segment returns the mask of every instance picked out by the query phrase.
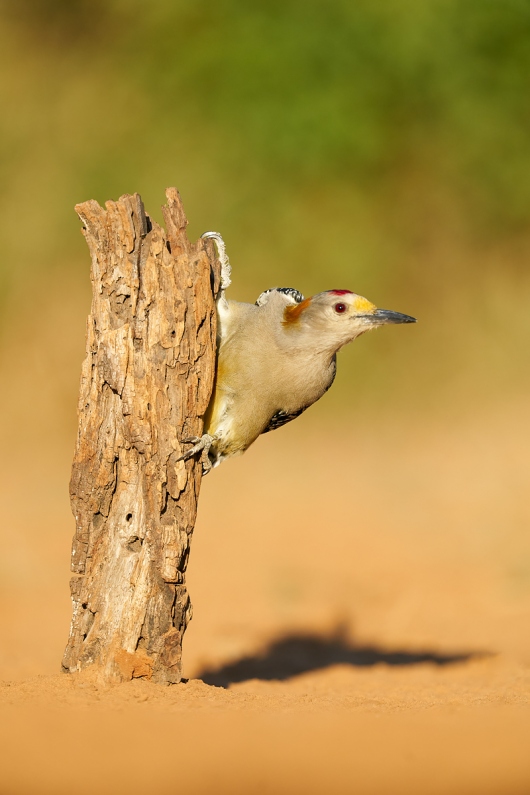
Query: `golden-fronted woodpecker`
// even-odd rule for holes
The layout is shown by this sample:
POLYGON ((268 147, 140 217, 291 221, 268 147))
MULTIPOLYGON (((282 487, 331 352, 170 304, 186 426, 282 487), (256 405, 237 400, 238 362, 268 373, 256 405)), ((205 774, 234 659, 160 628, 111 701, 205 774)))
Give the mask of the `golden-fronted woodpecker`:
POLYGON ((321 397, 333 383, 336 371, 336 355, 339 349, 369 330, 388 324, 414 323, 416 318, 393 311, 380 309, 363 297, 347 289, 328 290, 306 298, 294 288, 273 288, 262 293, 254 304, 228 301, 224 293, 230 282, 230 267, 222 237, 217 232, 206 232, 201 237, 213 239, 216 243, 222 267, 220 293, 217 300, 218 322, 218 349, 216 378, 213 394, 205 418, 205 433, 202 437, 186 440, 194 445, 180 459, 186 459, 200 453, 205 473, 229 457, 242 453, 262 434, 280 427, 298 416, 321 397))

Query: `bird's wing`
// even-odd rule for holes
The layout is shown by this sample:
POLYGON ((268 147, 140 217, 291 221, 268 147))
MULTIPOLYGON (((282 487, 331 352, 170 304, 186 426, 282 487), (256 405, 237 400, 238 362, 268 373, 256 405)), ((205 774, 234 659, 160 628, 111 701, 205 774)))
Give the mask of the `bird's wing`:
POLYGON ((299 304, 304 300, 304 296, 299 291, 294 288, 289 288, 284 287, 280 288, 271 288, 262 292, 255 302, 256 306, 264 306, 267 302, 271 293, 276 292, 283 294, 288 300, 294 304, 299 304))
POLYGON ((288 413, 280 410, 275 413, 262 433, 266 433, 279 428, 293 420, 306 410, 309 406, 305 406, 294 412, 288 413))

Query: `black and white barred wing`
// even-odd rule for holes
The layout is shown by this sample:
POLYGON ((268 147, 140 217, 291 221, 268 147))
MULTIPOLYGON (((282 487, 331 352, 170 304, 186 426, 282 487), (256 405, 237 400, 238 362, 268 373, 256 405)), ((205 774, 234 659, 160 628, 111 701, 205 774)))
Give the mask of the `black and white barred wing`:
POLYGON ((277 429, 293 420, 302 414, 309 406, 306 406, 290 414, 281 410, 275 413, 262 433, 266 433, 277 429))

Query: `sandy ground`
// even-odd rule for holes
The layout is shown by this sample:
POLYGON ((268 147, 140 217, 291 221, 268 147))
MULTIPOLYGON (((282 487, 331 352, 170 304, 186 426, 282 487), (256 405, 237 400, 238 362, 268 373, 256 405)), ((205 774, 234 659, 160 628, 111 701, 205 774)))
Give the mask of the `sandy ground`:
POLYGON ((326 406, 258 442, 243 458, 227 463, 204 481, 188 576, 195 615, 185 640, 185 684, 164 688, 140 680, 105 690, 85 674, 75 678, 57 673, 69 623, 68 560, 73 527, 66 492, 70 461, 69 445, 57 442, 3 463, 1 483, 0 642, 0 795, 112 793, 305 793, 516 795, 530 792, 530 517, 527 443, 530 419, 523 400, 479 411, 451 412, 437 418, 373 412, 360 427, 330 422, 326 406))

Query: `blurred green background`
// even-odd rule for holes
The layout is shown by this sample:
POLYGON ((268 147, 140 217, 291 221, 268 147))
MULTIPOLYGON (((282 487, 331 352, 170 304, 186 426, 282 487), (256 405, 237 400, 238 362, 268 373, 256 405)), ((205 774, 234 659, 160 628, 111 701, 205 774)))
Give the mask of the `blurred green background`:
POLYGON ((274 285, 295 286, 307 295, 328 288, 350 288, 382 306, 418 316, 415 328, 384 329, 343 352, 338 381, 325 409, 370 401, 436 409, 488 400, 526 389, 530 283, 527 264, 530 245, 530 3, 525 0, 265 0, 150 0, 3 0, 1 21, 0 350, 4 413, 27 414, 27 432, 74 433, 77 383, 90 295, 88 253, 72 206, 91 197, 103 202, 127 192, 140 191, 148 211, 158 220, 166 186, 177 185, 185 202, 192 238, 211 228, 225 236, 235 275, 232 297, 253 301, 260 291, 274 285))

